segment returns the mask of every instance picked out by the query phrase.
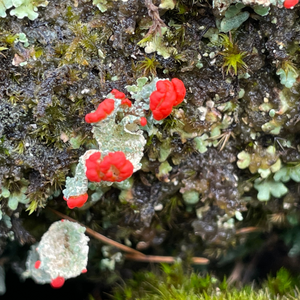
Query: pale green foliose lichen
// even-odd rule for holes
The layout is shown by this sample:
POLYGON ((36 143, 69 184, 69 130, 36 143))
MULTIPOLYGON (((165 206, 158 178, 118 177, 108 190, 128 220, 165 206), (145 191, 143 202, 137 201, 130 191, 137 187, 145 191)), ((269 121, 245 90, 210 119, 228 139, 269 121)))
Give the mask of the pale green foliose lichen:
POLYGON ((69 197, 74 196, 82 195, 86 193, 88 188, 88 180, 85 174, 86 172, 85 161, 85 157, 87 156, 80 156, 78 164, 76 168, 75 175, 73 178, 67 177, 66 180, 66 187, 63 191, 64 196, 68 199, 69 197))
POLYGON ((183 193, 183 199, 186 204, 190 205, 194 205, 198 203, 200 199, 199 194, 197 191, 193 190, 189 191, 187 191, 183 193))
MULTIPOLYGON (((77 196, 85 194, 88 190, 88 180, 86 176, 86 168, 85 163, 89 156, 96 152, 100 151, 102 158, 113 152, 122 151, 126 157, 132 164, 135 172, 141 168, 141 160, 143 156, 144 147, 146 142, 139 124, 141 117, 145 115, 145 111, 149 110, 150 95, 156 88, 156 83, 159 79, 155 78, 147 84, 148 79, 144 77, 137 79, 137 85, 127 86, 126 88, 131 94, 131 96, 136 102, 132 105, 134 114, 132 114, 121 104, 121 100, 115 98, 113 94, 108 94, 106 98, 115 100, 115 110, 103 120, 96 123, 92 123, 92 130, 94 137, 98 144, 98 150, 88 150, 84 155, 80 157, 79 162, 76 168, 75 176, 72 178, 67 177, 66 182, 66 187, 63 192, 66 199, 72 196, 77 196)), ((95 191, 92 202, 99 200, 103 193, 107 191, 110 186, 114 185, 118 187, 117 183, 103 181, 99 182, 94 182, 93 185, 95 191)), ((151 115, 147 120, 147 125, 142 128, 150 135, 157 131, 154 124, 162 122, 160 121, 155 121, 151 115)), ((161 155, 167 157, 167 152, 161 155)))
POLYGON ((29 45, 28 39, 25 33, 19 33, 17 34, 16 35, 16 39, 14 41, 15 45, 18 42, 22 42, 24 45, 24 47, 28 47, 29 45))
POLYGON ((253 8, 256 13, 262 16, 264 16, 268 14, 270 10, 270 7, 266 7, 259 5, 254 5, 253 8))
POLYGON ((174 9, 175 7, 175 1, 173 0, 161 0, 161 2, 159 6, 159 8, 164 9, 174 9))
POLYGON ((226 33, 234 29, 237 29, 244 22, 248 19, 250 15, 249 12, 244 12, 240 11, 245 7, 242 3, 237 3, 237 4, 230 6, 226 12, 224 17, 218 27, 221 32, 225 32, 226 33))
POLYGON ((112 255, 112 247, 110 246, 103 246, 102 249, 102 253, 105 258, 101 260, 100 265, 101 270, 108 270, 112 271, 116 269, 115 268, 116 264, 122 261, 122 254, 121 252, 113 253, 112 255))
POLYGON ((107 6, 108 2, 107 0, 93 0, 93 5, 97 6, 98 8, 101 12, 105 12, 107 10, 107 6))
POLYGON ((226 11, 228 7, 232 4, 237 3, 242 3, 245 5, 258 5, 267 7, 271 5, 274 5, 278 7, 282 7, 284 0, 214 0, 213 3, 213 7, 217 9, 221 12, 222 12, 226 11))
MULTIPOLYGON (((99 146, 99 149, 104 156, 111 152, 115 152, 120 151, 124 152, 127 159, 133 164, 134 168, 134 172, 140 169, 141 165, 139 163, 143 155, 143 150, 146 143, 142 130, 140 130, 138 125, 133 122, 139 121, 140 117, 129 115, 125 116, 120 123, 116 124, 116 117, 118 109, 115 109, 114 113, 105 119, 97 123, 93 124, 93 128, 92 131, 97 142, 99 146)), ((115 102, 115 106, 120 107, 121 101, 116 99, 115 102)), ((108 97, 112 98, 110 94, 108 97)))
POLYGON ((285 166, 278 171, 274 176, 275 181, 278 181, 287 182, 292 179, 293 180, 296 182, 300 182, 300 164, 295 165, 285 166))
POLYGON ((24 19, 22 18, 27 17, 31 20, 35 20, 38 16, 38 7, 44 7, 48 5, 48 1, 42 0, 0 0, 0 17, 5 18, 3 17, 7 17, 6 10, 11 8, 14 7, 10 12, 10 15, 18 17, 20 19, 24 19))
POLYGON ((162 143, 159 150, 159 154, 158 161, 161 162, 167 161, 166 160, 171 153, 172 152, 171 139, 169 138, 162 140, 162 143))
POLYGON ((271 196, 273 196, 277 198, 279 198, 286 194, 288 191, 287 187, 281 182, 277 182, 270 178, 266 179, 259 178, 255 180, 254 187, 258 192, 257 198, 261 201, 266 201, 270 200, 271 196))
POLYGON ((26 204, 29 202, 29 197, 28 199, 26 195, 25 194, 27 187, 22 187, 19 193, 11 193, 9 197, 8 204, 9 208, 12 210, 18 209, 17 208, 19 203, 26 204))
POLYGON ((54 279, 59 276, 66 279, 76 277, 81 274, 86 267, 88 258, 88 252, 89 248, 87 244, 89 239, 84 233, 86 228, 76 223, 65 220, 61 220, 52 224, 47 232, 43 236, 39 244, 36 244, 31 247, 26 263, 27 270, 22 274, 25 278, 30 277, 34 279, 34 281, 40 284, 50 283, 52 279, 54 279), (36 270, 35 263, 38 259, 41 262, 40 267, 36 270))
POLYGON ((165 59, 169 58, 172 54, 177 54, 177 51, 175 47, 170 46, 166 46, 166 44, 164 41, 164 35, 168 35, 167 34, 169 30, 167 27, 161 27, 161 32, 154 35, 150 38, 146 38, 142 40, 138 43, 138 45, 145 48, 145 52, 149 54, 150 53, 157 52, 157 54, 163 56, 164 60, 165 59))
POLYGON ((251 153, 244 151, 242 151, 237 155, 238 159, 237 164, 240 169, 248 168, 252 174, 258 173, 263 178, 267 178, 271 173, 275 173, 279 171, 281 167, 281 161, 276 152, 276 147, 272 146, 267 147, 269 148, 263 149, 259 147, 254 147, 251 149, 251 153))
POLYGON ((296 70, 292 68, 291 68, 286 71, 281 68, 277 70, 276 74, 280 76, 280 83, 284 85, 288 88, 291 88, 296 81, 298 74, 296 70))
POLYGON ((278 135, 279 134, 282 127, 275 119, 272 120, 262 125, 261 127, 264 132, 269 133, 274 135, 278 135))
POLYGON ((197 151, 199 151, 199 153, 205 153, 207 151, 208 141, 207 142, 208 135, 206 134, 204 134, 198 137, 194 138, 194 145, 197 151))
MULTIPOLYGON (((156 88, 156 84, 158 80, 161 80, 158 78, 154 78, 150 83, 146 84, 148 82, 148 78, 146 77, 141 77, 137 79, 137 83, 136 85, 126 86, 127 91, 130 92, 132 98, 139 102, 145 102, 145 105, 148 101, 148 107, 144 109, 149 109, 149 99, 151 94, 156 88)), ((137 103, 135 103, 136 107, 137 103)))
POLYGON ((10 190, 2 186, 2 189, 0 193, 0 201, 3 197, 4 198, 8 200, 8 207, 12 210, 16 210, 18 206, 19 203, 26 204, 29 202, 29 198, 26 195, 27 187, 29 183, 27 180, 23 179, 19 182, 21 186, 19 190, 20 191, 8 191, 10 190))

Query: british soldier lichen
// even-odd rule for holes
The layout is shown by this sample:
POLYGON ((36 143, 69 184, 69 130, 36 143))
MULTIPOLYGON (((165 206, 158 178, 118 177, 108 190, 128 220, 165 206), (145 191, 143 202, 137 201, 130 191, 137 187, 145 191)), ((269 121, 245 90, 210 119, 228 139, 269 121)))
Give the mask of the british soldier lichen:
POLYGON ((114 183, 125 181, 135 172, 141 168, 141 162, 146 141, 143 134, 142 128, 149 132, 153 130, 154 124, 168 116, 172 111, 173 107, 181 103, 185 97, 186 91, 183 82, 175 77, 172 81, 154 79, 151 83, 144 85, 148 80, 138 83, 136 87, 127 87, 135 101, 134 104, 127 98, 124 93, 114 89, 112 91, 103 102, 101 102, 96 110, 86 115, 85 120, 92 125, 92 131, 100 149, 98 150, 89 150, 81 157, 77 166, 74 178, 67 178, 66 183, 66 187, 63 192, 69 208, 80 207, 87 201, 88 181, 92 182, 100 188, 105 188, 110 186, 114 183), (153 117, 148 112, 149 108, 153 113, 153 117))

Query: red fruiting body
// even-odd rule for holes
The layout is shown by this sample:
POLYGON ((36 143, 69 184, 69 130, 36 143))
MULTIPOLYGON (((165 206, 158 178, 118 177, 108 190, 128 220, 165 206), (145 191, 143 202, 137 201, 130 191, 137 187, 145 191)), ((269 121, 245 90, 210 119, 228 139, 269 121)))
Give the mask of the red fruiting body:
POLYGON ((119 182, 123 181, 131 176, 133 172, 133 167, 132 163, 128 160, 126 158, 124 153, 120 151, 118 152, 110 153, 106 156, 103 159, 99 166, 100 170, 100 176, 102 180, 106 181, 115 182, 119 182))
POLYGON ((86 176, 90 181, 99 182, 102 180, 106 181, 115 182, 115 181, 119 182, 124 180, 131 176, 133 172, 133 166, 131 162, 127 160, 124 153, 120 151, 121 152, 110 153, 101 160, 101 156, 100 152, 93 153, 86 161, 86 169, 87 167, 86 176))
POLYGON ((176 99, 176 94, 173 85, 170 81, 166 80, 162 81, 157 81, 156 86, 157 90, 153 92, 150 96, 150 108, 152 111, 154 119, 159 121, 167 117, 172 112, 173 104, 176 99))
POLYGON ((50 284, 51 284, 52 288, 56 288, 54 289, 62 287, 65 281, 66 280, 62 277, 58 276, 57 278, 53 279, 52 280, 50 284))
POLYGON ((297 3, 298 5, 299 0, 286 0, 284 3, 284 7, 288 9, 293 8, 297 3))
POLYGON ((100 103, 96 111, 88 114, 85 117, 85 121, 88 123, 95 123, 100 121, 106 118, 107 116, 108 115, 112 113, 114 109, 114 100, 112 99, 106 99, 101 103, 100 103))
POLYGON ((132 103, 131 102, 127 97, 126 99, 124 99, 121 101, 121 105, 127 105, 125 106, 131 107, 132 103))
POLYGON ((38 259, 35 263, 34 267, 37 269, 40 267, 41 263, 40 259, 39 261, 38 259))
POLYGON ((141 117, 140 120, 140 125, 142 126, 146 126, 147 124, 147 119, 145 117, 141 117))
POLYGON ((173 85, 177 96, 175 102, 174 101, 173 106, 177 106, 179 104, 184 100, 186 93, 186 89, 182 81, 176 78, 173 78, 171 81, 173 85))
POLYGON ((118 99, 122 99, 125 98, 125 94, 121 92, 116 89, 114 89, 110 92, 114 95, 114 97, 118 99))
POLYGON ((87 269, 83 269, 81 273, 86 273, 87 271, 87 269))
POLYGON ((84 194, 82 195, 76 196, 72 196, 67 199, 68 198, 63 197, 64 200, 67 201, 67 204, 70 209, 72 209, 76 207, 80 208, 81 207, 84 205, 88 198, 88 194, 84 194))
POLYGON ((96 152, 91 155, 90 156, 86 161, 86 169, 87 167, 86 174, 87 178, 91 181, 96 182, 100 182, 101 180, 100 175, 99 177, 100 171, 99 166, 101 157, 101 153, 100 152, 96 152))
POLYGON ((174 106, 176 106, 182 102, 186 94, 186 90, 182 81, 174 77, 171 82, 167 80, 161 80, 156 83, 157 90, 153 92, 150 96, 150 108, 152 111, 154 119, 159 121, 167 117, 171 113, 174 106))

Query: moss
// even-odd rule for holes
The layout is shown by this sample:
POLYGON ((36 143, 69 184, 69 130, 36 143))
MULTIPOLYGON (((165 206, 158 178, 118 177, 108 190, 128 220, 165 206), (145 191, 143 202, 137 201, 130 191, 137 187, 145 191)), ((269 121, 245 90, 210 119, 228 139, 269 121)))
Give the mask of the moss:
POLYGON ((137 70, 142 72, 143 76, 147 76, 150 74, 154 77, 156 77, 157 73, 156 70, 157 68, 161 68, 160 64, 156 59, 154 54, 153 57, 151 59, 145 56, 145 59, 142 61, 138 62, 138 63, 135 67, 137 70))
POLYGON ((60 44, 57 47, 56 52, 61 55, 63 55, 63 58, 60 64, 62 65, 67 64, 77 63, 81 65, 87 65, 89 64, 88 60, 91 55, 102 55, 101 46, 99 45, 105 41, 105 37, 102 33, 102 37, 99 33, 99 31, 92 28, 87 24, 83 24, 80 22, 76 22, 69 25, 71 31, 74 33, 75 37, 72 42, 68 45, 64 45, 60 44))
POLYGON ((251 286, 246 286, 242 288, 238 288, 230 285, 226 278, 221 281, 211 275, 201 275, 194 272, 183 271, 183 266, 177 263, 172 266, 162 265, 160 270, 149 272, 138 273, 122 287, 115 289, 113 299, 119 300, 142 299, 140 300, 153 299, 162 299, 167 300, 176 299, 180 300, 195 299, 231 299, 235 300, 262 299, 295 299, 299 293, 296 279, 291 276, 287 270, 283 269, 277 272, 276 277, 269 276, 268 280, 263 283, 263 288, 251 286))
MULTIPOLYGON (((219 15, 206 1, 178 0, 174 9, 157 11, 166 28, 164 35, 160 37, 160 47, 167 50, 169 57, 165 60, 162 55, 150 56, 137 43, 145 37, 145 43, 155 40, 155 35, 146 35, 153 22, 145 2, 137 0, 119 1, 108 1, 107 10, 103 13, 90 1, 67 0, 63 2, 50 1, 46 8, 38 8, 39 18, 34 22, 9 16, 0 19, 0 47, 6 48, 0 56, 0 172, 1 194, 10 182, 12 187, 24 179, 29 182, 24 194, 30 201, 11 212, 8 206, 8 197, 2 197, 1 208, 4 218, 18 220, 17 215, 34 223, 36 228, 44 228, 52 219, 42 207, 49 206, 67 214, 115 240, 143 248, 148 254, 185 257, 192 254, 216 259, 210 266, 217 273, 223 268, 216 264, 222 260, 227 271, 237 259, 250 263, 242 270, 270 270, 275 263, 283 261, 297 267, 291 260, 289 252, 296 254, 299 248, 299 238, 296 233, 299 226, 299 186, 298 165, 300 161, 299 142, 299 82, 295 81, 299 62, 299 9, 287 10, 271 6, 269 14, 258 17, 250 7, 242 8, 251 15, 232 35, 234 39, 219 37, 219 30, 215 25, 219 15), (133 175, 130 187, 113 186, 106 190, 90 188, 88 192, 95 205, 69 212, 59 191, 65 188, 65 176, 71 176, 73 167, 86 149, 95 148, 90 125, 84 122, 84 116, 94 109, 113 88, 123 91, 137 103, 148 90, 143 88, 150 79, 142 76, 151 76, 156 73, 159 78, 181 78, 187 89, 186 100, 162 123, 146 129, 147 146, 143 154, 143 168, 133 175), (285 62, 296 71, 288 68, 293 75, 292 86, 288 88, 281 84, 277 69, 286 69, 285 62), (183 193, 190 191, 199 194, 199 200, 190 210, 183 200, 183 193), (259 266, 252 258, 262 256, 266 248, 276 252, 276 258, 260 261, 259 266), (269 200, 262 203, 254 185, 268 192, 269 200), (11 62, 16 55, 26 60, 26 66, 13 66, 11 62), (17 39, 21 28, 28 41, 29 47, 17 39), (272 195, 272 186, 284 186, 284 193, 272 195), (226 47, 236 56, 232 61, 226 47), (274 149, 273 153, 266 152, 269 147, 274 149), (279 242, 272 244, 271 236, 279 242), (264 233, 254 232, 264 228, 264 233), (271 259, 272 265, 266 265, 271 259)), ((92 241, 90 276, 107 282, 108 278, 115 280, 115 272, 128 273, 127 269, 140 268, 140 265, 126 260, 116 264, 114 272, 100 270, 101 245, 92 241)), ((143 106, 135 114, 151 116, 147 106, 143 106)), ((239 277, 253 279, 258 277, 256 272, 239 277)), ((0 237, 0 251, 7 241, 0 237)), ((1 223, 3 232, 8 229, 1 223)))
POLYGON ((221 53, 219 54, 223 56, 224 64, 223 62, 222 68, 223 72, 226 71, 226 75, 228 75, 228 73, 232 76, 239 74, 237 73, 242 73, 247 71, 248 67, 244 61, 244 60, 248 55, 248 53, 240 50, 237 44, 236 44, 232 41, 232 37, 224 34, 221 34, 222 41, 222 45, 224 49, 221 53))

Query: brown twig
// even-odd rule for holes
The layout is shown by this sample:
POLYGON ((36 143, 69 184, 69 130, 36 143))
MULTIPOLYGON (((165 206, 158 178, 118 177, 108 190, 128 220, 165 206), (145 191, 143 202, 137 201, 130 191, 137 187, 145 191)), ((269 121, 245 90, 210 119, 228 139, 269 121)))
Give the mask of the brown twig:
POLYGON ((85 227, 86 229, 87 234, 105 243, 116 247, 124 251, 125 252, 130 253, 136 256, 144 256, 146 255, 142 253, 125 245, 119 243, 113 240, 106 237, 84 225, 69 217, 51 208, 47 207, 47 209, 51 211, 60 217, 64 219, 66 219, 72 222, 74 222, 80 224, 80 225, 85 227))
MULTIPOLYGON (((160 256, 146 255, 138 251, 108 238, 80 223, 64 214, 57 211, 51 208, 47 207, 46 209, 50 210, 52 212, 57 215, 61 218, 69 220, 69 221, 77 223, 86 228, 86 232, 91 236, 105 243, 116 247, 126 252, 125 257, 127 259, 141 262, 164 263, 173 263, 176 261, 176 257, 168 256, 160 256)), ((209 260, 207 258, 197 257, 193 257, 191 261, 195 264, 203 265, 209 263, 209 260)))
MULTIPOLYGON (((138 256, 131 254, 125 254, 125 258, 128 259, 141 262, 163 263, 173 263, 176 261, 176 257, 168 256, 156 256, 150 255, 142 256, 138 256)), ((193 256, 192 261, 194 264, 205 265, 209 263, 209 260, 206 258, 198 257, 194 257, 193 256)))
POLYGON ((248 227, 242 228, 236 231, 237 236, 238 235, 250 233, 255 232, 263 231, 263 229, 259 227, 258 227, 250 226, 252 227, 248 227))
POLYGON ((152 34, 161 33, 161 27, 167 27, 160 17, 158 9, 158 7, 153 4, 152 1, 153 0, 145 0, 145 6, 146 6, 148 10, 148 14, 151 18, 153 23, 152 24, 147 34, 147 36, 152 34))

